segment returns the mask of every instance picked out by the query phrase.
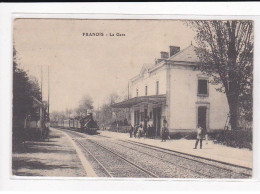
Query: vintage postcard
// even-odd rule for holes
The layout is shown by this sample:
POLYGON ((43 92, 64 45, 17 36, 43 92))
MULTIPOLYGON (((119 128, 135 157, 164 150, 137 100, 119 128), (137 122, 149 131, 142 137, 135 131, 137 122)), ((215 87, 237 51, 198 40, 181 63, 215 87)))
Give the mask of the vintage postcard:
POLYGON ((12 173, 13 177, 75 177, 140 178, 157 179, 161 178, 186 179, 251 179, 253 175, 253 76, 254 42, 254 21, 239 18, 235 20, 220 20, 130 19, 108 19, 16 18, 13 22, 13 86, 12 173))

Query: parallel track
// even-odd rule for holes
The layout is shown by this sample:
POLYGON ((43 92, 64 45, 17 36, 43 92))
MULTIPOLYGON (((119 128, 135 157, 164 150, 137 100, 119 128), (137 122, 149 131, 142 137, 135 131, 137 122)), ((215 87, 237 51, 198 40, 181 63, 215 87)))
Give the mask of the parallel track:
POLYGON ((145 169, 133 162, 129 160, 123 156, 102 145, 89 139, 88 141, 92 142, 92 143, 97 145, 101 147, 110 153, 114 154, 114 155, 123 160, 129 164, 133 166, 141 171, 142 171, 154 178, 160 178, 160 177, 153 173, 148 170, 145 169))
MULTIPOLYGON (((228 171, 233 172, 233 171, 227 168, 218 166, 218 165, 207 163, 209 162, 218 163, 222 165, 225 165, 230 167, 237 168, 248 171, 252 172, 252 168, 250 168, 233 164, 228 163, 211 159, 198 156, 193 156, 195 155, 180 152, 163 148, 138 142, 127 140, 129 141, 122 140, 118 140, 124 142, 125 142, 142 147, 151 149, 156 151, 160 151, 164 153, 169 154, 174 156, 179 157, 192 161, 200 163, 209 165, 213 167, 219 168, 221 170, 223 169, 228 171), (208 162, 203 162, 203 160, 206 161, 208 162)), ((240 174, 247 177, 251 177, 253 175, 246 173, 242 173, 242 172, 238 174, 240 174)), ((235 171, 234 173, 236 173, 235 171)))
MULTIPOLYGON (((96 142, 89 139, 83 139, 94 144, 99 147, 100 147, 105 150, 107 151, 105 152, 112 154, 132 167, 130 169, 133 167, 144 173, 148 175, 147 177, 155 178, 159 178, 159 176, 158 176, 152 172, 143 168, 137 164, 129 160, 123 156, 100 144, 96 142)), ((101 168, 105 171, 109 178, 110 177, 114 177, 113 173, 108 170, 106 166, 108 164, 101 163, 103 162, 96 158, 95 155, 88 150, 79 140, 80 139, 72 138, 75 142, 76 142, 92 157, 101 168)), ((73 132, 71 133, 75 134, 78 132, 73 132)), ((125 164, 124 167, 126 168, 125 164)), ((79 136, 78 133, 77 136, 79 136)), ((106 161, 107 163, 109 162, 107 161, 106 161)))
POLYGON ((89 150, 77 140, 73 140, 76 142, 88 153, 89 153, 94 160, 100 165, 98 166, 102 166, 101 167, 106 173, 109 177, 114 177, 112 175, 103 165, 89 150))
MULTIPOLYGON (((182 158, 186 160, 204 165, 210 166, 217 169, 227 171, 230 173, 234 173, 240 175, 244 178, 248 178, 252 177, 252 169, 250 168, 245 167, 231 164, 202 157, 176 151, 163 148, 138 142, 133 141, 129 140, 119 140, 119 141, 137 146, 155 151, 174 156, 175 157, 182 158), (229 169, 229 167, 234 169, 238 168, 241 172, 236 172, 233 170, 229 169), (245 172, 241 171, 246 171, 246 174, 245 172)), ((122 144, 114 142, 111 142, 121 146, 134 150, 143 154, 145 154, 155 158, 163 162, 167 162, 168 163, 190 171, 194 173, 196 173, 207 178, 216 178, 216 177, 208 174, 197 171, 189 167, 174 163, 168 160, 155 156, 155 155, 140 151, 140 150, 132 148, 122 144)), ((145 169, 131 161, 130 161, 123 156, 100 144, 89 139, 88 140, 109 152, 110 153, 120 158, 129 164, 150 175, 150 176, 158 178, 159 176, 145 169)), ((73 140, 77 141, 97 162, 101 164, 100 166, 109 174, 109 172, 102 165, 80 142, 75 139, 73 140)), ((66 130, 77 136, 81 138, 85 138, 86 137, 85 133, 84 135, 79 132, 74 131, 66 130)), ((102 137, 111 138, 106 136, 105 136, 101 135, 93 136, 95 137, 102 137)))
MULTIPOLYGON (((218 165, 214 164, 212 164, 209 162, 220 163, 222 166, 223 164, 223 163, 211 159, 203 158, 199 157, 199 158, 194 157, 193 155, 185 154, 178 152, 178 154, 174 153, 173 149, 169 151, 169 150, 163 148, 159 148, 155 146, 150 145, 137 142, 121 140, 118 141, 131 144, 133 145, 142 147, 148 149, 146 148, 156 151, 170 155, 194 162, 209 166, 216 168, 220 170, 224 170, 229 172, 230 173, 241 175, 245 178, 249 178, 253 175, 247 173, 241 172, 236 172, 226 167, 222 167, 218 165)), ((153 155, 146 152, 143 152, 139 150, 135 149, 137 151, 147 155, 149 155, 162 161, 170 163, 178 166, 185 169, 195 172, 201 175, 203 175, 209 178, 217 178, 214 176, 212 176, 186 167, 182 165, 177 165, 178 164, 172 162, 153 155)), ((232 164, 224 163, 224 165, 229 166, 229 165, 234 168, 240 168, 243 170, 252 171, 252 169, 241 166, 234 165, 232 164)), ((122 144, 118 144, 121 146, 126 146, 122 144)), ((129 148, 132 149, 134 149, 134 148, 127 147, 129 148)))

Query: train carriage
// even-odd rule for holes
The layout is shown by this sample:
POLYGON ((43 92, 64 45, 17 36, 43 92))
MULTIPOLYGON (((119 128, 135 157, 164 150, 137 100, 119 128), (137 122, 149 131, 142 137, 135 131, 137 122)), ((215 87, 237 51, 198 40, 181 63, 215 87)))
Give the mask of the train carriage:
POLYGON ((75 130, 79 132, 82 132, 90 134, 96 134, 98 129, 99 129, 97 122, 94 120, 92 115, 90 112, 85 118, 80 121, 76 119, 72 119, 60 120, 57 125, 59 126, 57 127, 62 127, 67 129, 71 129, 75 130))

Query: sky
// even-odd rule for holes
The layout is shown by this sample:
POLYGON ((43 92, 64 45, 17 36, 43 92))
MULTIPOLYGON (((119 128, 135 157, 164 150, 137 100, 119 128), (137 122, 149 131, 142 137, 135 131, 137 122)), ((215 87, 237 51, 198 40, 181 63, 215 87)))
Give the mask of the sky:
POLYGON ((18 63, 28 74, 36 77, 40 83, 41 77, 41 65, 43 70, 43 98, 47 101, 48 91, 48 67, 49 65, 50 85, 50 112, 76 108, 84 95, 88 95, 93 98, 95 108, 106 102, 108 95, 112 93, 127 94, 127 89, 128 81, 139 73, 143 64, 148 63, 154 63, 155 58, 160 58, 160 52, 165 51, 169 52, 169 45, 180 46, 181 50, 189 46, 194 39, 195 33, 184 24, 183 21, 173 20, 103 20, 69 19, 16 19, 14 22, 14 45, 17 51, 18 63), (83 36, 83 33, 103 33, 103 36, 83 36), (124 36, 116 36, 117 33, 126 35, 124 36))

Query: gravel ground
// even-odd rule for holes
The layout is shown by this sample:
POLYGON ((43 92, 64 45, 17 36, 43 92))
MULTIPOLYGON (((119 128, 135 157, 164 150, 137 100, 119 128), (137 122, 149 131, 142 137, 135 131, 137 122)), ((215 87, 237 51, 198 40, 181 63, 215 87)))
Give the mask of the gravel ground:
POLYGON ((95 141, 97 141, 103 145, 109 148, 137 164, 146 169, 152 172, 158 176, 164 178, 209 178, 204 176, 186 169, 182 168, 181 167, 174 164, 172 164, 166 161, 162 161, 162 160, 151 156, 147 154, 148 149, 144 152, 140 152, 140 151, 129 148, 123 145, 119 146, 119 145, 113 142, 108 140, 104 143, 101 138, 99 139, 95 139, 95 141))
MULTIPOLYGON (((195 158, 191 156, 187 156, 180 154, 174 154, 164 153, 160 150, 155 150, 128 142, 107 138, 97 135, 90 135, 82 134, 71 131, 65 130, 75 141, 80 141, 102 164, 110 172, 112 176, 119 177, 148 177, 144 172, 136 171, 137 169, 123 161, 103 148, 96 144, 97 143, 111 150, 137 165, 151 172, 159 177, 166 178, 251 178, 242 173, 249 174, 253 173, 247 170, 207 160, 195 158)), ((94 169, 99 176, 109 176, 95 160, 90 154, 85 151, 86 156, 94 169)))
POLYGON ((54 129, 55 130, 50 130, 50 140, 48 141, 27 142, 25 147, 21 147, 21 149, 17 151, 12 154, 12 171, 13 175, 18 176, 52 176, 75 177, 79 177, 86 176, 85 170, 84 170, 75 150, 74 149, 66 136, 59 131, 54 129))
MULTIPOLYGON (((120 158, 109 152, 103 148, 88 140, 84 139, 80 140, 76 141, 79 142, 92 153, 97 160, 101 163, 112 177, 142 177, 146 178, 152 177, 145 173, 120 158)), ((92 159, 93 160, 89 160, 92 165, 94 161, 94 165, 92 167, 97 171, 99 175, 101 170, 102 171, 104 175, 104 169, 100 165, 96 166, 97 162, 92 159)), ((90 159, 89 155, 85 155, 90 159)), ((105 174, 109 175, 106 173, 105 173, 105 174)))
POLYGON ((172 154, 173 153, 165 153, 159 150, 156 150, 145 147, 128 142, 124 142, 120 141, 121 142, 114 142, 120 146, 123 146, 130 149, 138 151, 151 156, 154 157, 162 159, 181 167, 181 168, 185 168, 189 170, 194 171, 203 175, 208 176, 212 178, 250 178, 244 174, 251 174, 252 172, 243 168, 240 168, 228 165, 202 159, 200 159, 176 153, 172 154))

